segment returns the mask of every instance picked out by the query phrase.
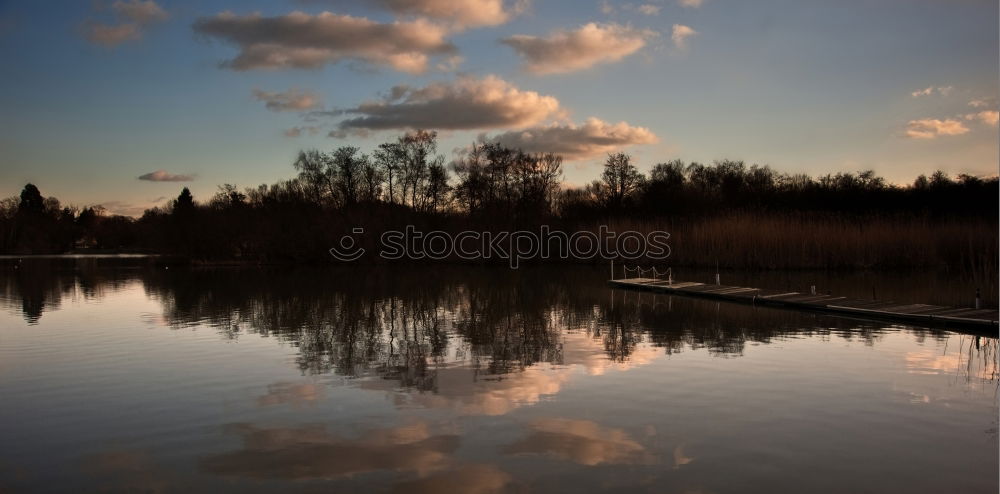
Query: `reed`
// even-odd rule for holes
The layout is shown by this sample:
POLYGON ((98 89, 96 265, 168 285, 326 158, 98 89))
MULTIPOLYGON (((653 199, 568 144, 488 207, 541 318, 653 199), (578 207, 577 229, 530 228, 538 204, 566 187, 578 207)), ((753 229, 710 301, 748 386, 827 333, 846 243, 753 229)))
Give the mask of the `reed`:
POLYGON ((613 222, 615 231, 634 230, 642 232, 661 230, 671 233, 671 263, 676 265, 709 266, 743 269, 869 269, 926 268, 956 270, 964 274, 995 279, 998 267, 998 232, 995 221, 985 218, 953 219, 913 217, 893 217, 847 218, 828 215, 790 214, 764 214, 748 212, 736 212, 711 217, 670 220, 623 220, 613 222))

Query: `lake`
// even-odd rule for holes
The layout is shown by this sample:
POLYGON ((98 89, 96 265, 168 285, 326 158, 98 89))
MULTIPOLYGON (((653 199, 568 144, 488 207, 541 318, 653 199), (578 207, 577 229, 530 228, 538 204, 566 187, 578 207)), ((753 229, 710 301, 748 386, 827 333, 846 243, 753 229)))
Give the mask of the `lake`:
MULTIPOLYGON (((822 492, 995 493, 998 488, 998 339, 954 332, 609 289, 607 270, 587 267, 503 268, 439 266, 424 268, 165 268, 147 260, 73 258, 0 263, 0 492, 270 492, 614 492, 727 493, 822 492)), ((929 303, 968 303, 971 283, 936 274, 791 273, 755 275, 723 274, 775 288, 808 286, 856 297, 870 294, 929 303)), ((984 296, 995 306, 995 280, 984 296)), ((709 276, 692 270, 678 280, 709 276)))

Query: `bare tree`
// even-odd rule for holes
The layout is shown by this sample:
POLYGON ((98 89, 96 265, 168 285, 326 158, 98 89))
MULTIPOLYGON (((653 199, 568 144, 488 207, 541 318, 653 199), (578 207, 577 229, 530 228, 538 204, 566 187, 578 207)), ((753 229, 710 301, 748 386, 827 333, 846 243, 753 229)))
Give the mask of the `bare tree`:
POLYGON ((332 165, 328 175, 332 175, 343 206, 351 206, 357 202, 358 192, 363 169, 369 158, 365 155, 358 155, 359 148, 352 146, 343 146, 333 151, 328 161, 332 165))
POLYGON ((306 151, 300 151, 296 160, 292 166, 299 172, 298 177, 302 183, 307 194, 316 204, 323 203, 325 198, 332 202, 336 196, 337 192, 329 164, 329 157, 317 150, 310 150, 306 151))
POLYGON ((361 200, 370 203, 378 201, 381 197, 384 180, 384 176, 380 167, 370 159, 366 159, 362 165, 361 173, 360 196, 361 200))
POLYGON ((609 154, 605 163, 601 181, 602 195, 608 207, 615 210, 620 209, 628 198, 644 184, 645 178, 631 162, 631 157, 624 153, 609 154))
POLYGON ((397 142, 388 142, 380 145, 374 153, 374 162, 386 182, 387 188, 386 200, 390 203, 395 203, 396 198, 395 187, 404 158, 403 147, 397 142))

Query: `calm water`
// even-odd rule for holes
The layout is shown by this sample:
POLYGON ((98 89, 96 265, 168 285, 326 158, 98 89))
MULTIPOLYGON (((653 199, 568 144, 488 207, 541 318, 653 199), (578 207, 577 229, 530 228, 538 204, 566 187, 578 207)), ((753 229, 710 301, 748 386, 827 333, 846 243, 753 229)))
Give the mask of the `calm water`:
MULTIPOLYGON (((505 270, 486 268, 292 270, 155 268, 147 264, 73 259, 0 266, 0 491, 87 492, 265 491, 322 492, 656 492, 660 493, 803 492, 998 492, 997 339, 681 298, 609 290, 604 271, 579 268, 505 270)), ((940 288, 942 280, 914 282, 875 277, 881 289, 925 299, 924 285, 940 288)), ((788 285, 814 283, 812 274, 781 276, 788 285)), ((844 278, 841 288, 868 291, 867 283, 844 278)))

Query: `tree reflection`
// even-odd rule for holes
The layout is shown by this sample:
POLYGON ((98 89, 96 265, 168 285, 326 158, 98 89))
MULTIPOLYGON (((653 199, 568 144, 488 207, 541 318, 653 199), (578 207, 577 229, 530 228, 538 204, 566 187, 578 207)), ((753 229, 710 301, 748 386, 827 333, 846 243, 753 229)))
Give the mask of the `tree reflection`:
MULTIPOLYGON (((497 380, 541 363, 559 366, 577 364, 584 355, 567 345, 598 346, 607 362, 630 363, 639 348, 655 348, 665 354, 702 349, 720 357, 739 357, 748 345, 802 337, 854 340, 874 346, 886 332, 898 330, 882 324, 821 315, 609 289, 604 270, 581 267, 531 267, 518 270, 479 267, 261 268, 166 269, 147 262, 138 265, 78 260, 25 263, 0 275, 0 304, 21 313, 27 322, 36 324, 44 311, 57 307, 64 297, 100 298, 132 283, 140 282, 147 295, 162 304, 164 321, 173 328, 212 327, 223 338, 234 339, 248 333, 274 339, 297 348, 296 364, 304 375, 336 374, 349 377, 378 377, 410 390, 438 392, 440 370, 458 362, 471 371, 472 379, 497 380)), ((949 333, 940 330, 907 328, 915 338, 947 341, 949 333)), ((995 356, 996 338, 981 338, 984 343, 968 350, 995 356)), ((995 377, 995 372, 969 372, 995 377)))
POLYGON ((117 291, 136 279, 135 267, 112 259, 99 262, 95 259, 72 259, 27 258, 0 260, 0 307, 19 312, 28 324, 33 325, 39 322, 44 312, 59 309, 64 298, 100 299, 107 293, 117 291))

